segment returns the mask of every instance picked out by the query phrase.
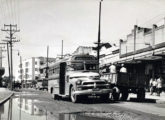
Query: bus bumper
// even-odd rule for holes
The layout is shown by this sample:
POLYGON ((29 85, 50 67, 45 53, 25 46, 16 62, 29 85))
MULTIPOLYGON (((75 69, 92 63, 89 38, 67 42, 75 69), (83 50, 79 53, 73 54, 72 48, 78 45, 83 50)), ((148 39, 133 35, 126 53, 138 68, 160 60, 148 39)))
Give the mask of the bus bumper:
POLYGON ((90 95, 88 96, 93 95, 97 95, 95 96, 100 95, 112 93, 112 89, 89 89, 87 90, 75 91, 74 94, 77 95, 90 95))

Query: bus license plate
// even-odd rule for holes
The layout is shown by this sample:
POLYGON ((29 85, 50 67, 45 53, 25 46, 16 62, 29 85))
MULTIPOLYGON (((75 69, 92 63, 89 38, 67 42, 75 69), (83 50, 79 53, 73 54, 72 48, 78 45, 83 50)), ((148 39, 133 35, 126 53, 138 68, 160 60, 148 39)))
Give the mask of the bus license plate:
POLYGON ((94 88, 93 91, 99 91, 99 88, 94 88))

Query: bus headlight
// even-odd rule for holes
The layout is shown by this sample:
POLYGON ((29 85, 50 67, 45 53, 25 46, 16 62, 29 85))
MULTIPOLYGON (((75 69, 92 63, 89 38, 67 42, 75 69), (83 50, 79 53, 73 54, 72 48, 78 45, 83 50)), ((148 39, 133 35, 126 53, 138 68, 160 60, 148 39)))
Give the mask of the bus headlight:
POLYGON ((76 85, 81 85, 82 83, 81 79, 80 81, 79 79, 76 83, 76 85))

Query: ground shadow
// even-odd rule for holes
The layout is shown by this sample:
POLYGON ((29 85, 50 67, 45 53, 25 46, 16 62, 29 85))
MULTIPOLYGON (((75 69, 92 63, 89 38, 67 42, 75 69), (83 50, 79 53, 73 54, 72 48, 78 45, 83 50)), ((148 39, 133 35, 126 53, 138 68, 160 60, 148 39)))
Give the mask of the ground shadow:
MULTIPOLYGON (((85 104, 107 104, 105 103, 110 104, 118 103, 121 101, 115 101, 110 99, 106 100, 102 100, 98 98, 82 98, 84 99, 80 99, 78 102, 78 103, 85 104)), ((62 100, 70 102, 72 101, 68 98, 62 98, 58 100, 62 100)))
POLYGON ((151 99, 139 100, 136 98, 131 98, 126 102, 135 102, 148 103, 156 103, 156 99, 151 99))

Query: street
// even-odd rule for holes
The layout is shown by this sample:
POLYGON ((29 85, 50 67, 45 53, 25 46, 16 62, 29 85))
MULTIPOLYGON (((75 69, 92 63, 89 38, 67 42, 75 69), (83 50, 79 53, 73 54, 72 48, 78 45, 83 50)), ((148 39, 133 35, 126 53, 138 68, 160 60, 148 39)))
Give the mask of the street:
POLYGON ((131 101, 129 100, 125 102, 120 101, 118 102, 111 101, 104 103, 100 101, 97 99, 89 99, 86 101, 79 103, 75 104, 66 99, 60 100, 54 100, 52 99, 50 94, 45 91, 40 91, 28 90, 28 92, 18 93, 15 94, 15 97, 20 97, 22 98, 34 100, 34 105, 35 105, 40 109, 44 111, 46 111, 47 119, 50 120, 55 118, 59 120, 59 116, 61 116, 61 113, 70 114, 78 114, 80 115, 93 117, 105 119, 118 120, 124 119, 125 120, 164 120, 165 118, 165 104, 160 104, 149 102, 153 100, 147 101, 143 103, 131 101))

